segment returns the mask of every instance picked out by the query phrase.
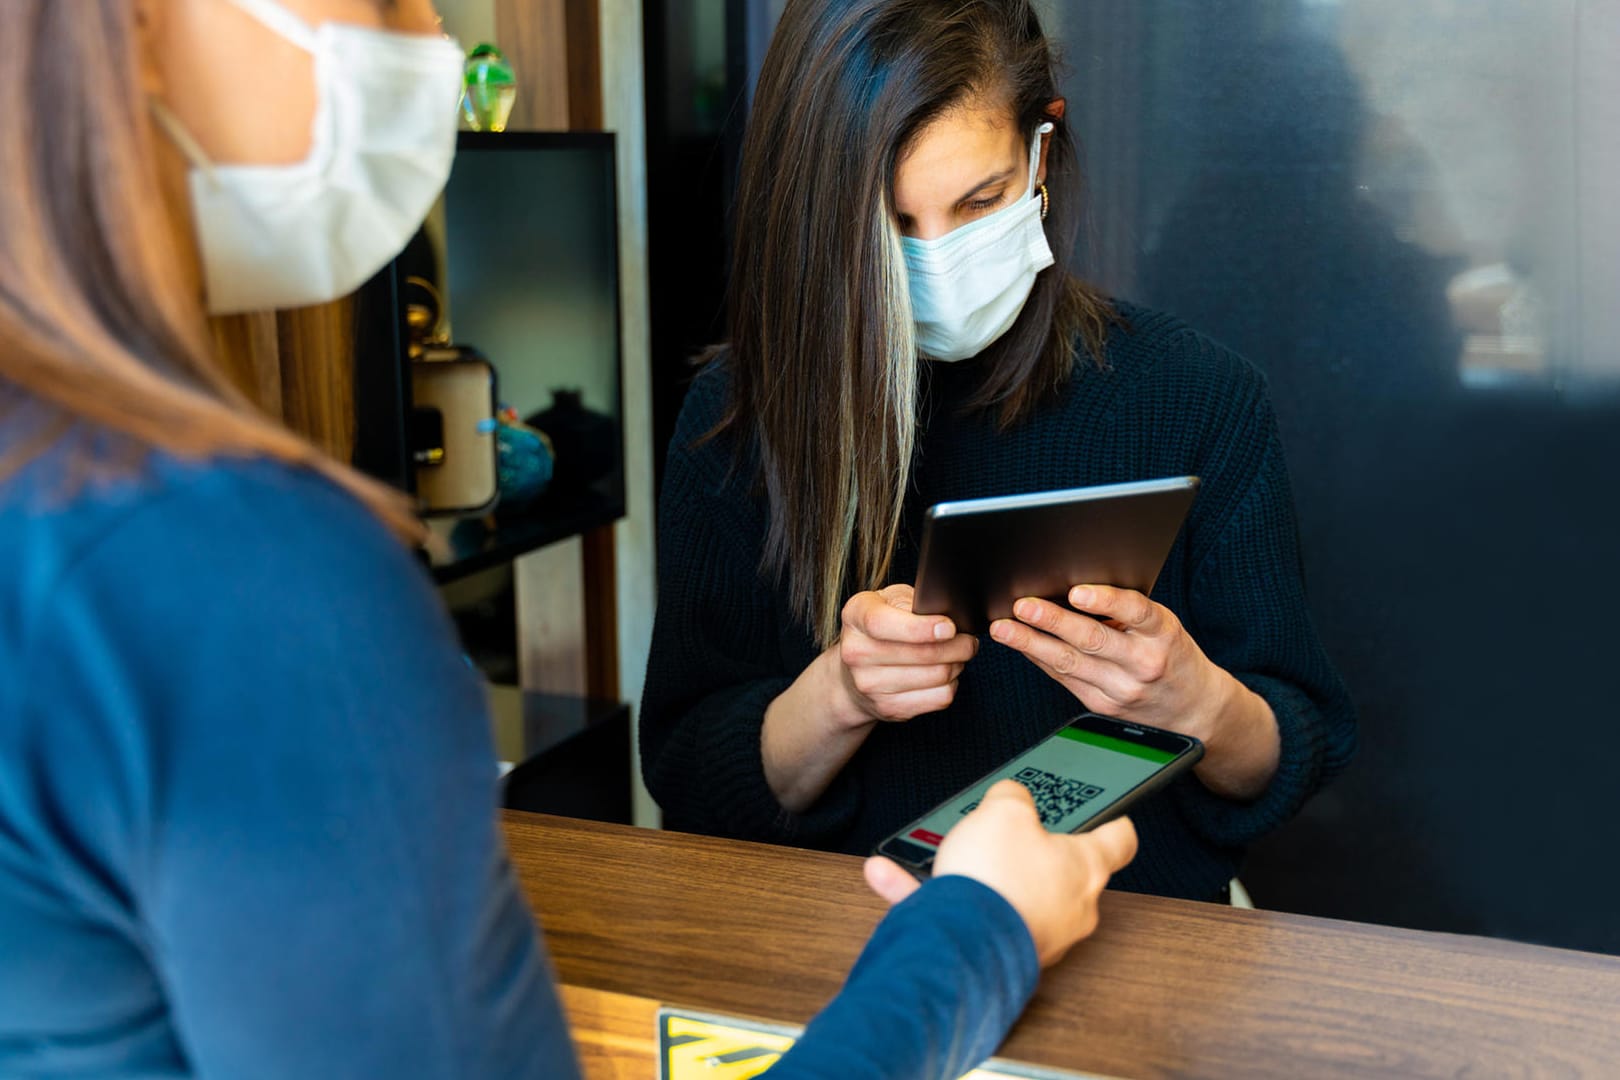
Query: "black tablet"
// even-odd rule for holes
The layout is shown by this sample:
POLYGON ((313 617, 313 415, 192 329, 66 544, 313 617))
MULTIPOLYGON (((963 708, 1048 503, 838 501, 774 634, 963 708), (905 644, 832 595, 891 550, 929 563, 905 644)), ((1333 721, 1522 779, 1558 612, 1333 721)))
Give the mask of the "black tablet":
POLYGON ((949 615, 960 632, 983 634, 995 619, 1012 617, 1012 604, 1021 597, 1040 597, 1065 605, 1069 589, 1078 584, 1113 585, 1149 594, 1196 495, 1198 477, 1184 477, 943 503, 930 507, 925 518, 915 589, 914 612, 949 615))

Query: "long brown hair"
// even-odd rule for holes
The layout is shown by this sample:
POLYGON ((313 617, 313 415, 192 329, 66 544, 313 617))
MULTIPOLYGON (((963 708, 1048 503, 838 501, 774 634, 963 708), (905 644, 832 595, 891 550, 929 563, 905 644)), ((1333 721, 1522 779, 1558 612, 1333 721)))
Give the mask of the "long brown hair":
POLYGON ((1027 144, 1042 121, 1055 123, 1046 158, 1051 210, 1044 227, 1058 264, 1040 273, 1017 323, 984 353, 987 375, 969 407, 994 410, 1003 427, 1012 425, 1071 377, 1080 348, 1100 361, 1111 310, 1106 301, 1063 269, 1081 223, 1079 170, 1074 142, 1061 117, 1046 115, 1059 90, 1052 53, 1030 0, 788 0, 763 63, 744 146, 735 215, 735 246, 728 297, 731 406, 716 430, 739 429, 758 443, 760 481, 771 508, 762 569, 786 584, 791 606, 825 647, 836 638, 844 595, 883 583, 897 540, 915 441, 919 363, 892 188, 895 166, 909 140, 932 119, 975 96, 1003 97, 1027 144))
POLYGON ((340 484, 405 537, 419 537, 419 525, 399 496, 349 470, 257 410, 223 372, 213 353, 193 256, 184 250, 160 180, 154 130, 140 78, 139 34, 132 0, 6 0, 0 7, 0 313, 0 423, 7 431, 0 480, 63 438, 96 460, 77 462, 97 471, 135 465, 149 449, 194 459, 218 456, 266 457, 305 466, 340 484))

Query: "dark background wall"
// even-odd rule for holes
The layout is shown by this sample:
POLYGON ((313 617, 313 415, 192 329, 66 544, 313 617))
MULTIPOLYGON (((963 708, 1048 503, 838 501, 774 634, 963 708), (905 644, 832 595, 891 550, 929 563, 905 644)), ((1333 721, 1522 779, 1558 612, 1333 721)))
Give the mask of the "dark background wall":
MULTIPOLYGON (((1288 448, 1317 624, 1362 708, 1363 751, 1351 770, 1294 823, 1255 850, 1244 877, 1262 906, 1414 927, 1483 934, 1620 953, 1620 792, 1613 765, 1620 714, 1611 687, 1620 603, 1620 482, 1620 60, 1620 0, 1050 0, 1042 9, 1067 58, 1070 117, 1085 148, 1090 223, 1074 266, 1116 294, 1170 310, 1241 351, 1267 372, 1288 448)), ((745 87, 777 5, 771 0, 648 0, 649 109, 676 110, 696 56, 708 57, 710 120, 696 138, 650 128, 655 361, 664 424, 679 406, 683 355, 712 336, 723 272, 723 220, 745 87), (675 17, 681 37, 653 23, 675 17)))
POLYGON ((1339 3, 1115 0, 1057 5, 1052 22, 1068 51, 1074 122, 1086 145, 1093 227, 1076 266, 1114 291, 1175 312, 1244 353, 1268 373, 1293 472, 1317 624, 1360 705, 1364 747, 1352 770, 1299 819, 1255 851, 1245 876, 1262 906, 1620 952, 1620 805, 1609 746, 1620 719, 1610 676, 1617 647, 1620 426, 1620 227, 1611 205, 1620 192, 1620 3, 1546 0, 1345 0, 1339 3))

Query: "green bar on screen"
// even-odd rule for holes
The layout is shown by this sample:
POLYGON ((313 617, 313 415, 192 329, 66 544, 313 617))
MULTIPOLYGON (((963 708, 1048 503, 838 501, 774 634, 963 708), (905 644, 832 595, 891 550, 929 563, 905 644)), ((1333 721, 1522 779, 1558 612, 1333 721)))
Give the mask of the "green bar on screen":
POLYGON ((1124 754, 1161 764, 1170 762, 1177 756, 1174 752, 1162 750, 1133 743, 1110 736, 1072 727, 1067 727, 1058 732, 1062 737, 1106 750, 1124 754))

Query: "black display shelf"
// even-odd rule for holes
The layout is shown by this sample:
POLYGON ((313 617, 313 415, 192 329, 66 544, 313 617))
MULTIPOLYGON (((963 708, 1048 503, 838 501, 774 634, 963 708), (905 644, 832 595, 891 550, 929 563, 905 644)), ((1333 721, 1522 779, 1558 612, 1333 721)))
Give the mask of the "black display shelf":
POLYGON ((631 758, 629 708, 624 703, 608 700, 526 692, 523 696, 523 735, 525 759, 508 774, 503 787, 503 805, 510 809, 627 824, 632 820, 631 758))
POLYGON ((519 514, 500 509, 492 516, 467 516, 449 530, 448 550, 438 542, 428 554, 430 572, 441 585, 498 566, 536 549, 600 528, 624 516, 623 473, 622 363, 615 134, 596 132, 460 133, 456 166, 445 189, 441 234, 427 229, 358 293, 355 320, 356 435, 353 464, 410 495, 417 494, 409 423, 414 406, 406 320, 405 284, 412 275, 436 277, 461 343, 487 352, 498 373, 501 404, 526 417, 556 408, 560 389, 585 394, 580 419, 590 414, 613 421, 613 449, 607 455, 587 429, 548 429, 558 457, 554 487, 519 514), (544 303, 572 303, 572 311, 597 312, 593 319, 575 323, 537 315, 544 303), (580 333, 598 346, 577 358, 580 333), (535 330, 514 344, 515 324, 535 330), (582 282, 596 290, 582 298, 574 287, 582 282))
POLYGON ((484 518, 465 518, 450 531, 448 551, 434 552, 430 571, 441 585, 506 563, 531 551, 611 524, 625 515, 623 504, 619 498, 590 489, 568 492, 547 492, 519 516, 497 517, 491 529, 484 518))
POLYGON ((493 132, 459 131, 457 139, 457 153, 485 150, 502 150, 514 148, 541 150, 597 149, 616 147, 617 133, 603 129, 573 129, 566 131, 521 131, 493 132))

